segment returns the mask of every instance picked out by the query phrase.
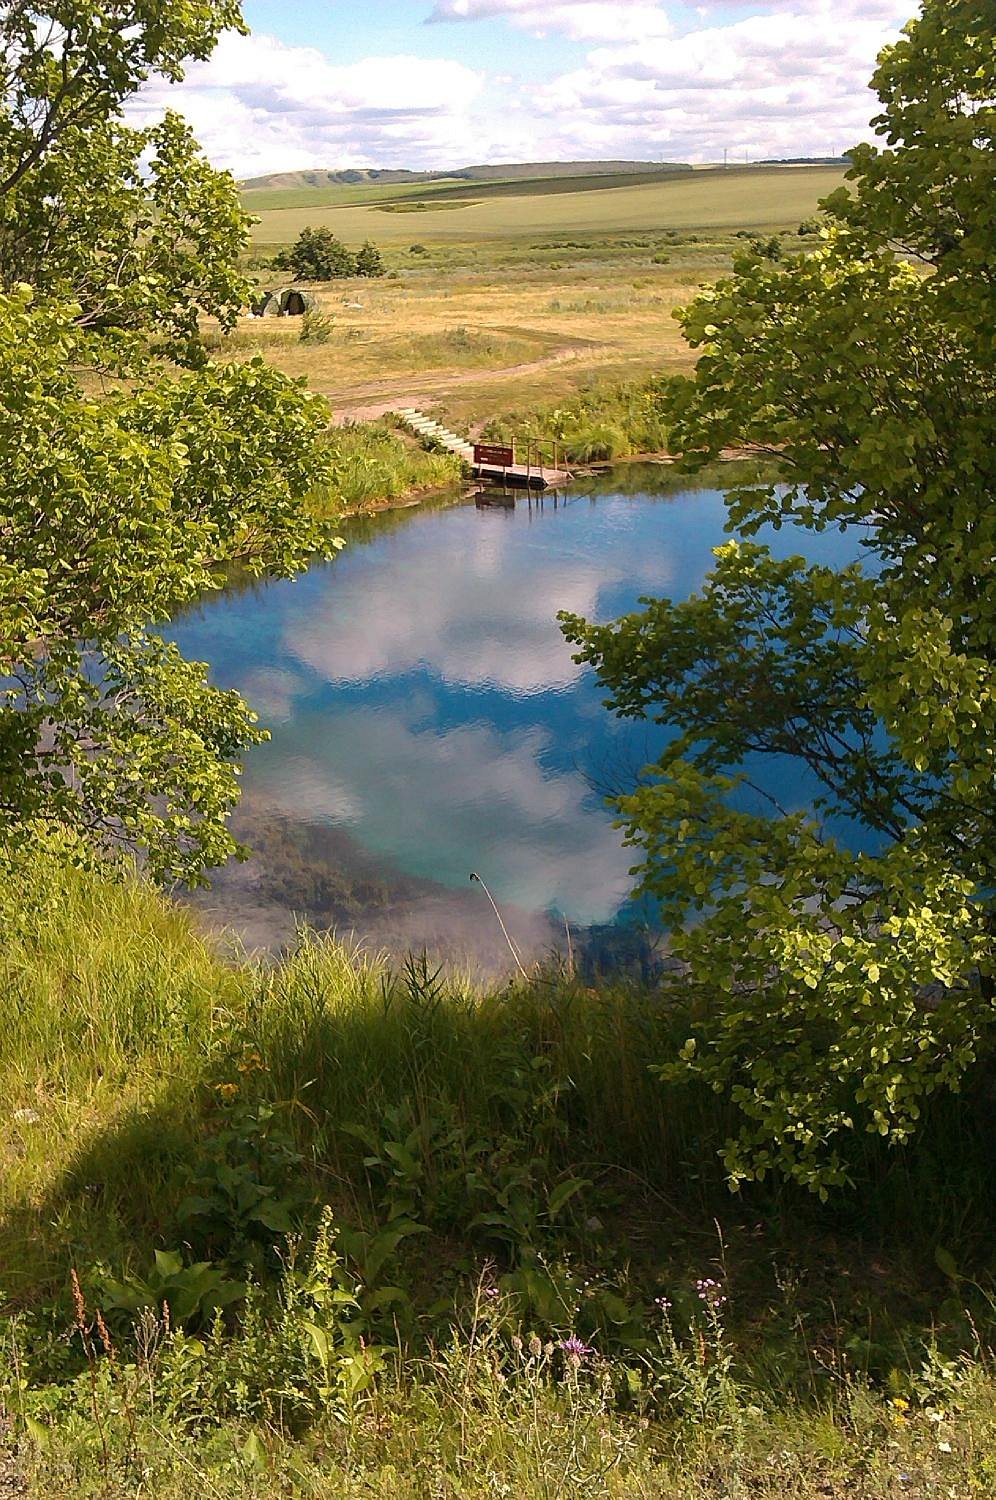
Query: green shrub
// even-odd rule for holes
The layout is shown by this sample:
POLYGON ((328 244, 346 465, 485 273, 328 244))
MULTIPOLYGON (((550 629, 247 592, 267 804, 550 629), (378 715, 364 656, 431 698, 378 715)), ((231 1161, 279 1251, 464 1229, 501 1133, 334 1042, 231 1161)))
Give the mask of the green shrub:
POLYGON ((299 336, 301 343, 316 345, 328 343, 334 333, 335 323, 332 315, 318 308, 308 308, 302 318, 299 336))
POLYGON ((379 278, 385 275, 385 269, 381 252, 367 239, 357 254, 355 265, 357 275, 361 277, 379 278))
POLYGON ((299 281, 325 281, 357 275, 357 260, 332 231, 325 227, 314 228, 305 226, 290 249, 279 253, 272 263, 275 269, 290 270, 299 281))

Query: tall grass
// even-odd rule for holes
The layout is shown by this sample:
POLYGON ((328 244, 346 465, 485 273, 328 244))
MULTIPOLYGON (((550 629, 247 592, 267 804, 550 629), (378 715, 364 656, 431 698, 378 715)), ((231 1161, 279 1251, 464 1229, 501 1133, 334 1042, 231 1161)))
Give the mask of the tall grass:
POLYGON ((653 381, 605 383, 588 387, 569 400, 556 405, 509 410, 488 422, 484 436, 496 441, 511 434, 520 440, 533 439, 542 449, 545 461, 552 457, 555 439, 559 456, 566 462, 584 464, 667 450, 669 432, 660 410, 657 385, 653 381))
POLYGON ((857 1193, 821 1206, 794 1189, 763 1184, 731 1199, 718 1163, 726 1106, 710 1093, 661 1088, 648 1068, 681 1045, 686 1018, 654 988, 620 981, 591 988, 560 968, 483 992, 414 958, 400 968, 308 934, 277 968, 223 960, 178 909, 139 878, 77 868, 44 847, 0 862, 0 1160, 0 1297, 14 1320, 0 1356, 0 1405, 36 1445, 39 1494, 178 1494, 185 1475, 206 1494, 415 1495, 728 1495, 735 1477, 746 1493, 848 1496, 878 1443, 925 1488, 909 1491, 884 1463, 867 1495, 931 1494, 945 1471, 962 1487, 985 1480, 981 1446, 992 1419, 992 1385, 985 1371, 989 1214, 994 1186, 985 1094, 935 1108, 915 1151, 887 1154, 870 1138, 853 1149, 857 1193), (117 1362, 99 1353, 89 1373, 67 1288, 75 1266, 91 1311, 102 1303, 117 1362), (215 1318, 197 1290, 205 1278, 256 1285, 239 1310, 215 1318), (318 1268, 284 1239, 294 1225, 310 1244, 325 1222, 336 1229, 318 1268), (163 1285, 191 1297, 187 1331, 162 1317, 163 1285), (694 1291, 703 1276, 723 1284, 722 1325, 694 1291), (943 1409, 956 1458, 949 1463, 927 1410, 943 1409), (571 1335, 591 1350, 575 1369, 559 1344, 571 1335), (805 1479, 820 1452, 821 1488, 805 1479))
POLYGON ((460 483, 463 472, 459 458, 446 452, 428 452, 408 440, 384 421, 349 425, 331 431, 327 440, 333 450, 335 465, 335 478, 330 492, 313 496, 311 503, 320 514, 331 516, 408 496, 454 486, 460 483))

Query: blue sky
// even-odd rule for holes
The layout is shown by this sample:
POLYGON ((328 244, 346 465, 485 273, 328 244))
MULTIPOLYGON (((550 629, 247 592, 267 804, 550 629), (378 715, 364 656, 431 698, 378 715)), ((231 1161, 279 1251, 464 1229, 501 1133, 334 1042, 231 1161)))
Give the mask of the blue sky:
POLYGON ((210 61, 194 65, 178 89, 150 83, 138 113, 151 117, 168 104, 185 112, 212 161, 243 176, 310 167, 379 166, 437 168, 483 161, 594 159, 721 161, 725 148, 732 158, 830 153, 867 137, 875 101, 866 88, 878 52, 915 10, 915 0, 706 0, 695 6, 664 0, 294 0, 245 0, 251 37, 224 36, 210 61))

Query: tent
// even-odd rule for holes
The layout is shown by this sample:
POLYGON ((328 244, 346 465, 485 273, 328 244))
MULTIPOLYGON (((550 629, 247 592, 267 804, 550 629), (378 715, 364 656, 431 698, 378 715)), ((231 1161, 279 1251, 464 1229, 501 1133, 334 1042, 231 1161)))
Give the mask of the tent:
POLYGON ((317 300, 311 292, 294 287, 285 287, 261 293, 252 308, 253 315, 257 317, 300 316, 307 311, 317 307, 317 300))

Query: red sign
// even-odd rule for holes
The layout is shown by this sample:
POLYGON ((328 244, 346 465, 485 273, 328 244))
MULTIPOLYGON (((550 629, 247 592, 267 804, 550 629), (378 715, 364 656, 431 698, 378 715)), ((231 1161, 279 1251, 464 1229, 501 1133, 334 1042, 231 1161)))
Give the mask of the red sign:
POLYGON ((514 455, 512 447, 474 444, 474 464, 505 468, 514 465, 514 455))

